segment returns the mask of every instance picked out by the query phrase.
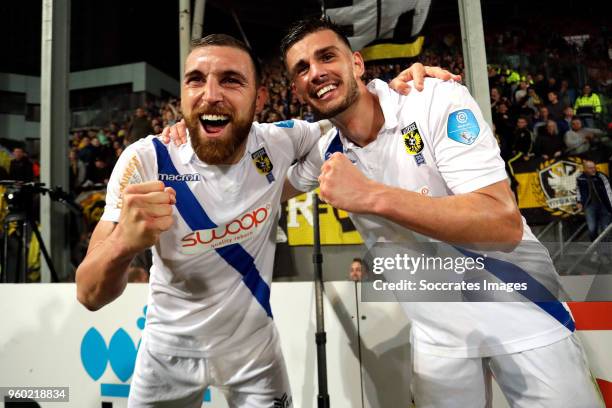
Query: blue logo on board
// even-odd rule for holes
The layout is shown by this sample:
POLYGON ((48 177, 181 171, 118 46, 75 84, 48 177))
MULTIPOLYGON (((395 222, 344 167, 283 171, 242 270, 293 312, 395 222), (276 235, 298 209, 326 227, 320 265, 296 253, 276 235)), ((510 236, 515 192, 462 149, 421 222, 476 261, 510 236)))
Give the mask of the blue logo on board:
MULTIPOLYGON (((108 346, 103 336, 95 327, 91 327, 85 334, 81 342, 80 353, 81 361, 85 370, 92 380, 96 381, 100 379, 105 372, 109 363, 115 375, 119 379, 120 383, 100 383, 100 395, 104 397, 127 398, 131 387, 127 382, 133 375, 137 353, 141 343, 140 339, 136 345, 126 331, 122 328, 117 329, 112 336, 108 346)), ((143 330, 145 326, 147 306, 143 310, 143 316, 138 318, 136 324, 139 329, 143 330)), ((206 389, 203 398, 203 402, 211 402, 210 390, 206 389)))

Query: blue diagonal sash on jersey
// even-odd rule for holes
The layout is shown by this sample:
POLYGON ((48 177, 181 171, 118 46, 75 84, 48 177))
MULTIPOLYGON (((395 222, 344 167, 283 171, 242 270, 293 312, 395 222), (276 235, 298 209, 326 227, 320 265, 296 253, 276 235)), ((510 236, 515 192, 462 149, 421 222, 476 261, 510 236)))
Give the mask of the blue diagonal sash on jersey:
POLYGON ((473 259, 480 258, 484 258, 484 262, 485 269, 491 273, 501 281, 505 283, 527 283, 527 290, 520 293, 555 319, 569 330, 573 332, 575 329, 575 324, 568 311, 556 297, 543 285, 528 273, 520 267, 509 262, 480 255, 459 247, 454 247, 460 252, 473 259))
POLYGON ((339 131, 337 130, 335 135, 327 149, 324 156, 324 159, 327 160, 331 157, 331 155, 337 152, 342 153, 343 153, 343 147, 342 142, 340 138, 339 131))
MULTIPOLYGON (((272 317, 270 302, 270 288, 261 276, 254 262, 254 258, 238 243, 214 249, 225 261, 242 275, 244 283, 264 309, 269 317, 272 317)), ((218 227, 208 216, 206 212, 192 192, 185 181, 171 180, 173 181, 163 180, 165 186, 173 188, 176 192, 176 207, 183 219, 193 231, 218 227)), ((153 139, 157 157, 158 173, 180 175, 174 165, 165 145, 157 139, 153 139)))

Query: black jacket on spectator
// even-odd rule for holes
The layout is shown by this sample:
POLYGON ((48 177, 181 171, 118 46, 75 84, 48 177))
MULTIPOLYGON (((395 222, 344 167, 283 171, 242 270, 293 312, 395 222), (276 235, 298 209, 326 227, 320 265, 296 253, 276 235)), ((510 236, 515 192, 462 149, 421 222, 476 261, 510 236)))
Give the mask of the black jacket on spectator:
POLYGON ((96 166, 92 163, 87 170, 87 180, 88 180, 95 184, 103 184, 106 180, 110 178, 111 173, 112 169, 107 166, 100 168, 96 166))
POLYGON ((565 145, 561 136, 557 134, 550 134, 544 129, 539 129, 538 135, 536 137, 534 145, 534 152, 536 156, 541 156, 546 155, 552 158, 557 151, 563 152, 565 145))
POLYGON ((514 134, 513 146, 512 150, 513 154, 518 154, 519 152, 525 155, 531 153, 532 149, 532 139, 531 132, 527 129, 519 129, 517 128, 514 134))
POLYGON ((495 125, 496 131, 500 138, 500 145, 501 155, 504 160, 508 160, 511 156, 511 152, 513 141, 513 128, 511 116, 507 114, 502 114, 495 112, 493 115, 493 121, 495 125))
MULTIPOLYGON (((612 213, 612 190, 608 179, 606 175, 598 171, 593 177, 593 183, 596 191, 604 206, 612 213)), ((591 202, 592 198, 589 193, 588 176, 584 172, 576 178, 577 186, 577 201, 585 207, 591 202)))
POLYGON ((26 157, 25 157, 20 160, 13 159, 10 163, 9 176, 10 180, 16 180, 25 182, 29 182, 33 181, 34 177, 33 166, 32 162, 26 157))
POLYGON ((129 129, 128 141, 130 144, 153 133, 153 129, 151 123, 147 117, 135 117, 129 129))
POLYGON ((557 121, 558 130, 560 135, 564 135, 566 132, 570 130, 570 124, 567 120, 563 119, 557 121))
POLYGON ((555 104, 550 103, 546 106, 549 112, 549 117, 554 120, 557 121, 563 119, 563 110, 564 110, 566 106, 561 102, 559 101, 555 104))
POLYGON ((537 94, 542 99, 546 98, 547 93, 549 89, 548 90, 548 85, 545 80, 535 82, 532 86, 537 94))
POLYGON ((92 145, 88 145, 84 147, 78 152, 78 158, 86 164, 88 164, 92 162, 97 154, 97 148, 92 145))

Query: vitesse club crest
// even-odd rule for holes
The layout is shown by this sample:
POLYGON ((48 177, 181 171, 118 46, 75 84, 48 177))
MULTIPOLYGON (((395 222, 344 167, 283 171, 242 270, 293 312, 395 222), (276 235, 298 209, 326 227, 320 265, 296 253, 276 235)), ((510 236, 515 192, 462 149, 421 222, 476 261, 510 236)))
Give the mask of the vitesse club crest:
POLYGON ((414 122, 402 129, 402 133, 404 144, 405 149, 407 153, 415 157, 415 160, 418 166, 425 163, 425 159, 421 153, 424 147, 424 143, 422 138, 417 127, 416 122, 414 122))
POLYGON ((272 173, 273 168, 273 164, 270 159, 264 147, 263 147, 251 154, 254 163, 259 173, 265 175, 270 183, 274 181, 274 177, 272 173))
POLYGON ((544 209, 550 212, 554 215, 563 217, 577 213, 576 205, 577 201, 576 180, 580 174, 582 169, 582 159, 578 157, 570 157, 560 160, 554 159, 546 161, 540 164, 540 168, 538 172, 539 184, 545 203, 544 209))

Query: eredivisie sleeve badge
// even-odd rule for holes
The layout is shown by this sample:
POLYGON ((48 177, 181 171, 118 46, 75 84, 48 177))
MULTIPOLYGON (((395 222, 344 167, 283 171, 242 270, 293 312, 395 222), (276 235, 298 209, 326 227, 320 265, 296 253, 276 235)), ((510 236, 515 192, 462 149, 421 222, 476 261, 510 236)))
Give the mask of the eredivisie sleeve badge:
POLYGON ((421 152, 423 151, 424 147, 424 143, 422 138, 417 127, 416 122, 414 122, 402 129, 401 133, 402 133, 404 144, 405 149, 408 154, 414 156, 416 162, 418 166, 419 166, 425 163, 425 159, 421 152))
POLYGON ((251 154, 253 162, 259 173, 265 175, 269 183, 272 183, 275 179, 272 173, 273 168, 273 164, 270 159, 264 147, 263 147, 251 154))

